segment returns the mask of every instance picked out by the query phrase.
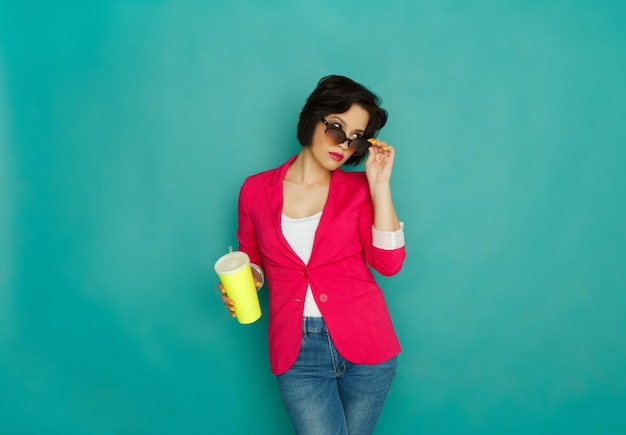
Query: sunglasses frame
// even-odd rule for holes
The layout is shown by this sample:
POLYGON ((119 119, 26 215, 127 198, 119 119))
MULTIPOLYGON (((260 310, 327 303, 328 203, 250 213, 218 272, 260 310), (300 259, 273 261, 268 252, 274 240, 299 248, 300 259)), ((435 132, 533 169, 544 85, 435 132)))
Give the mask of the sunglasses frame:
POLYGON ((365 154, 371 144, 363 137, 355 139, 349 139, 346 134, 344 130, 339 126, 329 123, 326 119, 322 117, 321 120, 326 127, 324 134, 328 134, 329 130, 336 132, 341 134, 341 136, 335 138, 331 132, 330 136, 336 141, 340 141, 335 144, 339 145, 347 141, 348 141, 348 147, 353 147, 353 143, 356 143, 356 148, 354 148, 353 156, 359 156, 365 154), (359 143, 363 143, 365 147, 359 147, 359 143), (342 136, 344 140, 340 140, 342 136))

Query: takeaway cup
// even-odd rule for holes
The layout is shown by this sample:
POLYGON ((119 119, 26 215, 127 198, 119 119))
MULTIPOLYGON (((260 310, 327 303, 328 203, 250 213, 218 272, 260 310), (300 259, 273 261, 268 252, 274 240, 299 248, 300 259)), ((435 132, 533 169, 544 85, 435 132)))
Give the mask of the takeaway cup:
POLYGON ((227 296, 234 301, 236 317, 240 324, 245 324, 253 323, 261 317, 261 309, 254 280, 251 269, 249 257, 246 253, 239 251, 233 251, 223 256, 216 261, 214 268, 218 276, 226 291, 227 296))

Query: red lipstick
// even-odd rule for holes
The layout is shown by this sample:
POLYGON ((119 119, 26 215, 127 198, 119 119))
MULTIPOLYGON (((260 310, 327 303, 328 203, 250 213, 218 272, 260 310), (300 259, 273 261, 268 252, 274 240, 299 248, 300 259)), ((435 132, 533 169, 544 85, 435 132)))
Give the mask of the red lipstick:
POLYGON ((330 157, 334 160, 337 161, 339 161, 343 160, 343 155, 342 153, 330 152, 329 153, 330 157))

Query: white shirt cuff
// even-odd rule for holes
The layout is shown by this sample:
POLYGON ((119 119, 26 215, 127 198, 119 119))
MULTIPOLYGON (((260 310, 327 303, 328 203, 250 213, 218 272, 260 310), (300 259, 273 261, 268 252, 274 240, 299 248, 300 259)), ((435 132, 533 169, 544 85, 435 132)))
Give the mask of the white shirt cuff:
POLYGON ((400 229, 396 231, 387 231, 377 230, 372 225, 372 243, 375 247, 386 250, 391 250, 400 248, 405 245, 404 233, 403 231, 404 227, 404 223, 400 221, 400 229))

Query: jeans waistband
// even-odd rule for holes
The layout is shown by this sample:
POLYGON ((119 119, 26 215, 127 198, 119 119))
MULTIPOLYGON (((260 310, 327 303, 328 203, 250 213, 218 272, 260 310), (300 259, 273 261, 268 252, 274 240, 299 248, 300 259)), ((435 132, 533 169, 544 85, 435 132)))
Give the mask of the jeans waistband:
POLYGON ((325 323, 323 317, 303 317, 303 333, 310 332, 325 332, 327 331, 325 323))

